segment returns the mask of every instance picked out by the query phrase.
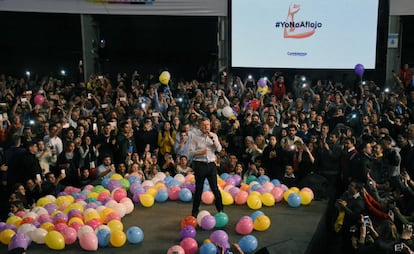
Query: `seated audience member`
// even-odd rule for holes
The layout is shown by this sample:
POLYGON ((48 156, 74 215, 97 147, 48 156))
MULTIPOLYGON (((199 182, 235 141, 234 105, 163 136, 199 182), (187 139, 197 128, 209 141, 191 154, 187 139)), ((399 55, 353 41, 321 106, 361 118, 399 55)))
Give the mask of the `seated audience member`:
POLYGON ((42 185, 42 193, 45 195, 51 195, 56 196, 61 192, 64 190, 65 186, 60 183, 66 176, 65 175, 63 172, 56 178, 54 174, 55 173, 50 172, 46 174, 45 179, 45 180, 42 185))
POLYGON ((107 155, 105 156, 104 156, 102 164, 98 166, 97 171, 98 178, 110 177, 110 176, 114 174, 116 169, 114 164, 112 162, 111 156, 107 155))
POLYGON ((190 173, 193 173, 193 169, 188 165, 188 161, 187 156, 183 155, 179 158, 179 163, 177 164, 176 171, 178 175, 178 173, 181 174, 186 175, 190 173))
POLYGON ((298 180, 295 175, 294 172, 293 166, 291 165, 286 165, 285 168, 285 172, 281 180, 282 183, 286 185, 286 186, 290 188, 293 187, 297 187, 298 185, 298 180))
POLYGON ((15 215, 20 211, 21 211, 25 212, 26 210, 22 201, 18 199, 15 200, 11 201, 10 200, 9 208, 10 206, 10 211, 9 216, 15 215))
POLYGON ((79 185, 81 189, 87 185, 94 184, 95 179, 90 175, 90 172, 88 168, 85 168, 81 169, 81 174, 79 178, 79 185))

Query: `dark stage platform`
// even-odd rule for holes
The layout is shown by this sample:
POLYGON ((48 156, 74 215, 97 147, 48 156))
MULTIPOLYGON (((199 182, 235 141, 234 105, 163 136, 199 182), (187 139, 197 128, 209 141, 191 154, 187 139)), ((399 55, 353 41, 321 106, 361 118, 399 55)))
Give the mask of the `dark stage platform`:
MULTIPOLYGON (((281 244, 288 243, 294 248, 294 252, 288 252, 284 251, 283 253, 293 253, 297 254, 302 253, 310 254, 317 253, 323 253, 326 244, 325 225, 325 215, 327 208, 327 201, 314 201, 308 206, 302 206, 298 208, 291 208, 283 201, 272 207, 263 207, 260 211, 264 212, 271 220, 271 225, 269 229, 263 232, 253 231, 252 233, 258 240, 259 245, 255 252, 266 253, 277 253, 273 251, 278 248, 276 242, 281 244)), ((99 253, 112 254, 135 253, 158 254, 166 253, 170 246, 181 243, 179 238, 181 221, 185 216, 190 215, 191 207, 191 203, 186 203, 179 201, 169 201, 165 203, 155 203, 151 208, 145 208, 137 204, 134 212, 124 217, 122 221, 124 225, 124 232, 131 226, 138 226, 144 231, 144 241, 137 245, 127 243, 123 247, 117 248, 109 247, 97 249, 99 253)), ((224 212, 229 216, 229 223, 224 229, 228 234, 230 243, 237 243, 243 235, 236 234, 235 227, 238 220, 243 216, 249 216, 255 211, 247 207, 247 205, 242 206, 234 205, 226 206, 224 212)), ((34 254, 49 252, 51 250, 46 246, 33 243, 29 246, 27 253, 34 254)), ((67 246, 64 250, 52 251, 56 253, 69 254, 87 252, 80 248, 79 243, 73 245, 67 246)), ((200 247, 203 242, 215 230, 207 231, 198 228, 196 239, 200 247)), ((216 212, 214 206, 201 205, 200 210, 208 210, 213 216, 216 212)), ((8 247, 1 244, 0 249, 0 253, 6 253, 8 247)))

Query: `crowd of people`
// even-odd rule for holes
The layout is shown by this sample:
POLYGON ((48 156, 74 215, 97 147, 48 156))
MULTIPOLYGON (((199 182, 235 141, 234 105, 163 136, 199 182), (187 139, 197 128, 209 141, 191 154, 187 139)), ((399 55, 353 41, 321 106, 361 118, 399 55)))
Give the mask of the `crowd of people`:
POLYGON ((0 172, 2 190, 11 206, 2 217, 9 212, 32 207, 40 196, 57 195, 67 186, 82 187, 89 184, 99 184, 102 179, 116 173, 126 178, 133 175, 143 180, 150 180, 160 171, 172 176, 176 174, 194 174, 194 146, 192 141, 199 133, 199 121, 208 118, 211 123, 211 132, 215 133, 221 149, 214 154, 218 174, 240 174, 245 183, 250 175, 267 175, 271 179, 277 179, 288 187, 309 185, 316 176, 325 180, 326 188, 314 193, 316 197, 330 200, 331 229, 341 240, 342 246, 350 252, 367 253, 393 252, 396 244, 406 253, 411 253, 414 248, 411 238, 414 186, 414 147, 414 90, 411 86, 413 76, 408 67, 395 75, 395 85, 387 89, 377 86, 375 81, 347 83, 330 80, 307 80, 300 75, 289 77, 278 71, 258 86, 258 79, 250 76, 244 79, 235 75, 223 77, 221 82, 202 82, 171 79, 165 84, 159 82, 157 75, 150 75, 145 78, 136 71, 131 76, 121 72, 115 79, 105 76, 93 75, 85 82, 73 83, 54 77, 37 80, 0 75, 0 138, 2 152, 0 172))

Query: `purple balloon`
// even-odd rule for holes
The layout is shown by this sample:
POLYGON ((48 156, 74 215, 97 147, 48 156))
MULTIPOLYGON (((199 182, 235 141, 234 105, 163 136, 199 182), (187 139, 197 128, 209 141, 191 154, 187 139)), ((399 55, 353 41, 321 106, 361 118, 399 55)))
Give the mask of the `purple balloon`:
POLYGON ((185 238, 195 238, 196 236, 196 230, 193 226, 189 225, 188 225, 184 227, 183 227, 180 233, 180 238, 181 240, 185 238))
POLYGON ((235 185, 238 186, 241 184, 241 180, 242 180, 240 175, 236 174, 231 177, 235 180, 235 185))
POLYGON ((31 240, 29 236, 23 233, 17 233, 12 237, 10 242, 8 246, 8 249, 9 251, 17 248, 22 248, 26 250, 28 246, 31 242, 31 240))
POLYGON ((258 86, 262 88, 265 87, 267 82, 266 81, 264 78, 260 78, 258 82, 258 86))
POLYGON ((223 230, 215 230, 210 236, 210 240, 215 244, 219 244, 223 246, 227 244, 225 243, 228 243, 228 234, 223 230))
POLYGON ((236 187, 232 187, 229 191, 229 193, 232 195, 233 199, 236 195, 236 194, 240 192, 240 189, 236 187))
POLYGON ((0 222, 0 232, 3 231, 3 230, 7 224, 4 222, 0 222))
POLYGON ((356 73, 361 79, 364 73, 364 66, 361 64, 356 64, 354 68, 355 73, 356 73))
POLYGON ((200 225, 202 229, 206 230, 210 230, 214 228, 216 224, 216 221, 214 216, 210 215, 207 215, 203 217, 201 221, 201 225, 200 225))
POLYGON ((56 204, 52 203, 48 203, 50 204, 45 205, 45 207, 44 207, 47 211, 50 215, 51 214, 55 211, 59 209, 59 208, 56 204))
POLYGON ((107 188, 111 193, 114 189, 118 188, 122 188, 122 184, 117 180, 111 179, 108 184, 107 188))

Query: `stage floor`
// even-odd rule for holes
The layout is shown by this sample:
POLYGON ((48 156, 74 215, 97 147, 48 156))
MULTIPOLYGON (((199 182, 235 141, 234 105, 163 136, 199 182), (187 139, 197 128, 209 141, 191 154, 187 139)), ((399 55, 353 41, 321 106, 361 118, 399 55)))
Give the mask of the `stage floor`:
MULTIPOLYGON (((179 238, 181 221, 185 216, 190 215, 192 204, 179 201, 170 201, 163 203, 155 203, 151 208, 145 208, 139 205, 135 205, 135 210, 130 214, 125 216, 122 220, 124 227, 124 232, 131 226, 138 226, 144 231, 144 240, 139 244, 135 245, 127 243, 122 247, 118 248, 111 247, 99 248, 97 252, 107 254, 119 254, 135 252, 135 253, 158 254, 166 253, 170 246, 181 243, 179 238)), ((257 251, 272 244, 290 239, 294 241, 296 249, 301 251, 294 253, 305 253, 310 254, 310 244, 321 244, 314 241, 314 235, 319 234, 318 229, 324 219, 327 207, 327 201, 313 201, 310 205, 293 208, 290 207, 283 201, 272 207, 264 207, 260 210, 271 219, 271 225, 268 230, 263 232, 253 231, 252 233, 258 240, 258 246, 257 251)), ((255 210, 249 209, 246 204, 242 206, 236 205, 226 206, 224 212, 229 216, 229 223, 223 230, 227 231, 230 243, 237 243, 242 236, 236 233, 235 228, 237 221, 243 216, 250 216, 255 210)), ((44 245, 39 245, 32 243, 29 247, 27 253, 32 254, 44 253, 50 250, 44 245)), ((197 228, 197 232, 196 239, 200 247, 203 242, 214 230, 207 231, 197 228)), ((83 252, 78 243, 75 243, 58 252, 64 254, 69 254, 83 252)), ((213 215, 216 213, 214 205, 201 205, 200 210, 207 210, 213 215)), ((7 246, 0 244, 0 253, 6 253, 7 246)))

